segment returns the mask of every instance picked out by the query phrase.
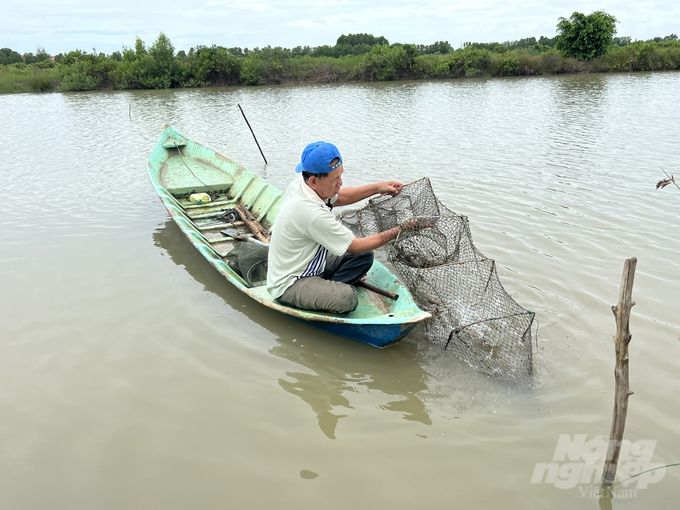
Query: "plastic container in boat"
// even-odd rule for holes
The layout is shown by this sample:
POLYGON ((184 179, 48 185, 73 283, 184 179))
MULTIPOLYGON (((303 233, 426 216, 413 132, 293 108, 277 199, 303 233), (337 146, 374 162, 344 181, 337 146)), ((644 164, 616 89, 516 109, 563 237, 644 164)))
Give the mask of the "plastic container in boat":
POLYGON ((206 193, 194 193, 196 194, 191 194, 189 198, 192 203, 198 205, 206 204, 211 202, 211 200, 210 196, 206 193))

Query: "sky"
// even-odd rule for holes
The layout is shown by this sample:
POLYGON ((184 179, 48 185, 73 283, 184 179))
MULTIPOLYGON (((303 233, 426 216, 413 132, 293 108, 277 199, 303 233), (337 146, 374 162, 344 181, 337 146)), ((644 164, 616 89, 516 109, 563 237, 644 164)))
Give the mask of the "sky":
POLYGON ((674 33, 680 35, 680 3, 676 0, 623 0, 575 1, 566 6, 562 0, 373 0, 183 0, 35 0, 11 1, 5 0, 0 25, 0 48, 8 47, 20 53, 35 52, 40 46, 53 55, 78 49, 89 52, 94 50, 108 54, 134 45, 138 36, 150 47, 162 31, 169 37, 176 51, 189 49, 198 45, 250 48, 269 46, 285 47, 333 45, 341 34, 364 33, 386 37, 390 43, 432 44, 437 41, 447 41, 456 49, 466 42, 505 42, 530 37, 555 37, 558 17, 569 18, 573 12, 590 13, 601 9, 618 18, 617 35, 643 40, 674 33))

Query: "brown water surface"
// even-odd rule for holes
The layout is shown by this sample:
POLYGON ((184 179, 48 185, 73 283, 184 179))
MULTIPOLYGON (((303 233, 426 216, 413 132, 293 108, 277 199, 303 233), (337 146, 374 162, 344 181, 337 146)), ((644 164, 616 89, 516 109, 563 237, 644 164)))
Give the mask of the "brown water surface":
MULTIPOLYGON (((624 258, 638 256, 631 327, 631 396, 625 437, 632 442, 655 441, 651 459, 635 464, 635 449, 628 453, 626 470, 680 462, 680 379, 680 188, 654 189, 664 170, 680 175, 680 73, 644 73, 429 82, 0 96, 3 151, 0 170, 0 509, 230 508, 442 508, 597 508, 596 484, 586 478, 570 481, 584 469, 587 446, 554 458, 559 439, 608 437, 613 399, 614 317, 624 258), (396 346, 381 350, 311 330, 251 302, 221 278, 173 225, 147 180, 146 160, 166 122, 193 139, 226 154, 284 190, 305 144, 317 140, 334 141, 344 155, 346 187, 389 178, 409 182, 428 175, 441 199, 453 210, 468 215, 477 247, 496 260, 504 287, 521 305, 536 312, 539 325, 533 384, 518 386, 478 374, 452 356, 430 345, 418 330, 396 346), (270 163, 265 166, 237 107, 241 103, 270 163), (561 470, 553 480, 531 480, 542 462, 561 470)), ((679 499, 680 468, 674 467, 645 487, 621 483, 614 509, 669 508, 679 499)))

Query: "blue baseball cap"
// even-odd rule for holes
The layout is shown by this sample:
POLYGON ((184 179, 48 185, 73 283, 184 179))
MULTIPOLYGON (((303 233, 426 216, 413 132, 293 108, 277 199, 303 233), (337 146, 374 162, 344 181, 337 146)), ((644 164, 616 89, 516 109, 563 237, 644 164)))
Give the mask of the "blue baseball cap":
POLYGON ((312 174, 323 174, 328 173, 338 168, 342 163, 342 158, 336 146, 330 143, 319 141, 307 145, 303 151, 301 157, 301 163, 298 164, 295 170, 299 173, 306 171, 312 174), (340 160, 334 165, 330 167, 330 162, 337 158, 340 160))

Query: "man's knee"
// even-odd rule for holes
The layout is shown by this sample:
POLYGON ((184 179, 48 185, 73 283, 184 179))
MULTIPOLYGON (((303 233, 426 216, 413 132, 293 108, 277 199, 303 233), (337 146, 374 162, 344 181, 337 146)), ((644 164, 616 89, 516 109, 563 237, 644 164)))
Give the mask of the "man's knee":
POLYGON ((315 311, 326 311, 338 313, 345 313, 354 311, 358 305, 358 297, 355 288, 350 285, 339 282, 326 280, 318 276, 301 278, 288 288, 279 299, 282 304, 296 308, 315 311))
POLYGON ((373 251, 369 251, 359 255, 362 265, 365 269, 365 273, 367 273, 371 268, 373 264, 374 260, 374 253, 373 251))

